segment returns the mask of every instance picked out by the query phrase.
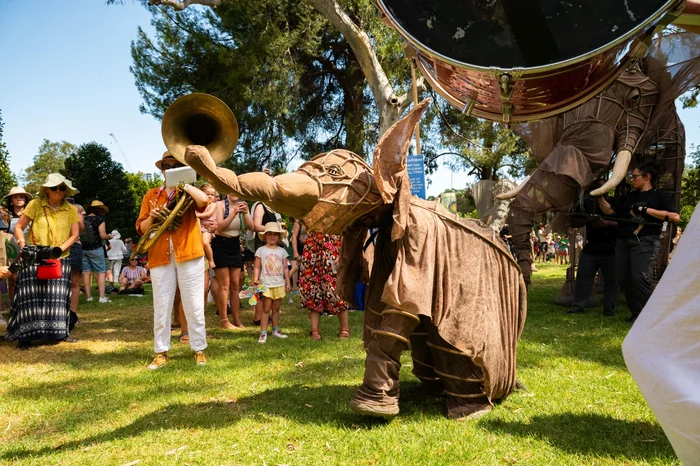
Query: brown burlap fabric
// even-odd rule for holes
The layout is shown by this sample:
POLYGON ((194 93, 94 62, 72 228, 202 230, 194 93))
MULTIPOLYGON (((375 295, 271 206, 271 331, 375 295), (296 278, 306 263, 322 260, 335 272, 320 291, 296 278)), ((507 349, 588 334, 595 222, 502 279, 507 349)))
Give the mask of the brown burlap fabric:
MULTIPOLYGON (((454 353, 446 356, 451 373, 458 374, 465 360, 472 360, 484 373, 483 391, 490 401, 505 397, 515 387, 516 348, 526 317, 526 292, 520 271, 505 245, 493 230, 477 220, 461 219, 450 213, 436 201, 426 201, 410 196, 410 185, 405 164, 406 148, 424 106, 415 109, 384 135, 375 152, 374 165, 375 178, 385 203, 392 203, 392 212, 381 216, 379 227, 385 239, 377 244, 367 300, 365 316, 365 344, 371 339, 374 330, 381 327, 383 312, 388 309, 428 318, 444 341, 448 343, 454 353)), ((352 271, 352 263, 344 260, 360 257, 358 235, 347 234, 344 239, 338 289, 345 299, 352 299, 350 286, 358 273, 352 271)))
POLYGON ((384 406, 397 404, 401 352, 407 348, 412 333, 422 318, 427 321, 424 326, 430 333, 420 354, 439 352, 430 356, 435 362, 434 373, 449 395, 448 406, 453 417, 467 415, 509 394, 515 386, 516 348, 525 321, 526 295, 522 277, 506 246, 492 229, 475 220, 455 218, 438 203, 411 197, 406 162, 407 150, 415 127, 430 101, 425 99, 382 136, 374 155, 374 166, 370 167, 354 154, 340 150, 321 155, 302 165, 297 172, 273 177, 258 172, 239 176, 228 170, 216 166, 204 147, 188 146, 185 156, 187 163, 224 193, 233 192, 246 199, 261 200, 275 210, 292 214, 307 226, 314 225, 318 232, 343 234, 336 292, 346 301, 353 302, 354 288, 358 280, 367 280, 367 269, 371 267, 365 316, 365 343, 367 350, 365 380, 355 399, 384 406), (369 227, 378 227, 379 232, 373 258, 369 259, 362 253, 369 227), (476 382, 460 382, 461 378, 480 379, 476 382), (465 377, 464 367, 470 367, 469 376, 465 377))
MULTIPOLYGON (((462 352, 484 371, 484 391, 490 400, 497 400, 507 395, 515 387, 516 365, 516 347, 526 318, 526 292, 522 276, 507 247, 491 228, 473 219, 457 219, 437 201, 424 201, 412 197, 404 234, 397 242, 397 257, 392 272, 382 290, 381 301, 389 307, 416 315, 428 317, 436 327, 442 339, 462 352)), ((460 365, 459 358, 453 358, 456 365, 460 365)), ((460 373, 456 367, 452 372, 460 373)))

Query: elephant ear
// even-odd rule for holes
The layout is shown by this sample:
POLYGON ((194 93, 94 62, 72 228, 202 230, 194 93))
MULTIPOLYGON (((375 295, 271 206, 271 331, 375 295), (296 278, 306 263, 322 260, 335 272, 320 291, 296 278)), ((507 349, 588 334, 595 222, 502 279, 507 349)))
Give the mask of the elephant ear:
POLYGON ((376 183, 384 202, 394 204, 394 225, 392 229, 392 242, 404 235, 411 195, 410 190, 411 186, 406 165, 407 152, 416 126, 432 99, 427 98, 418 104, 402 118, 384 133, 374 151, 373 171, 376 183))

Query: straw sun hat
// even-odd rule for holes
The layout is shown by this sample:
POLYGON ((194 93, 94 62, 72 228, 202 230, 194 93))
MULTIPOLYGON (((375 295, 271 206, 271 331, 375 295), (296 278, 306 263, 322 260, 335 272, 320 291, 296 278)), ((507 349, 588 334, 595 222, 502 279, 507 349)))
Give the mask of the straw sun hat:
POLYGON ((5 197, 7 199, 15 195, 23 195, 26 197, 27 201, 28 202, 33 199, 33 195, 29 193, 24 190, 24 188, 17 186, 11 188, 9 192, 5 197))
MULTIPOLYGON (((62 175, 58 173, 52 173, 47 176, 45 181, 41 186, 45 188, 50 188, 62 185, 66 186, 66 197, 71 197, 80 192, 75 188, 74 188, 71 181, 67 179, 62 175)), ((39 197, 46 197, 46 190, 41 189, 39 193, 39 197)))
POLYGON ((100 201, 98 200, 93 200, 91 204, 90 203, 90 208, 97 208, 103 210, 103 214, 109 212, 109 208, 100 201))
POLYGON ((288 236, 288 231, 282 228, 279 222, 269 222, 265 224, 265 228, 264 232, 258 233, 258 237, 263 241, 265 241, 265 234, 269 232, 272 233, 276 233, 280 234, 280 238, 284 245, 288 245, 287 234, 288 236))

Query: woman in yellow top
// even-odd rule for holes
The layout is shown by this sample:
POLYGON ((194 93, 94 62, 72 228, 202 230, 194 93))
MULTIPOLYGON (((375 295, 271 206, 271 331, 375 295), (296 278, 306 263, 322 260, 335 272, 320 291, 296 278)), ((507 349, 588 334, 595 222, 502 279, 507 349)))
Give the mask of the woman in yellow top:
POLYGON ((71 246, 79 237, 79 216, 76 208, 65 200, 78 192, 67 179, 57 173, 51 173, 47 178, 40 191, 38 198, 31 201, 24 210, 21 217, 15 226, 14 233, 21 249, 28 245, 60 247, 63 252, 61 259, 62 275, 59 279, 43 280, 37 279, 37 265, 26 267, 18 273, 15 293, 11 306, 11 313, 7 329, 6 340, 18 340, 18 349, 26 349, 32 340, 60 340, 70 342, 77 341, 69 335, 70 327, 71 267, 67 257, 71 246), (31 227, 25 238, 24 230, 31 221, 31 227))

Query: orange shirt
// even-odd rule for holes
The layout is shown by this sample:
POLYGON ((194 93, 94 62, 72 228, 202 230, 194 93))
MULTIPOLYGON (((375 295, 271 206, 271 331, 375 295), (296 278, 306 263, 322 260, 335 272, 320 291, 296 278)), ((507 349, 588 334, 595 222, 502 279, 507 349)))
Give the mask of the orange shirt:
MULTIPOLYGON (((194 210, 201 212, 205 210, 206 206, 200 209, 195 207, 188 208, 182 216, 180 225, 176 230, 164 232, 148 252, 148 259, 149 269, 170 263, 170 242, 172 241, 176 262, 183 262, 204 256, 202 237, 194 210)), ((136 229, 139 234, 144 235, 140 227, 142 222, 148 218, 151 210, 150 202, 154 201, 159 207, 168 204, 168 196, 163 188, 153 188, 147 192, 143 199, 139 216, 136 222, 136 229)))

